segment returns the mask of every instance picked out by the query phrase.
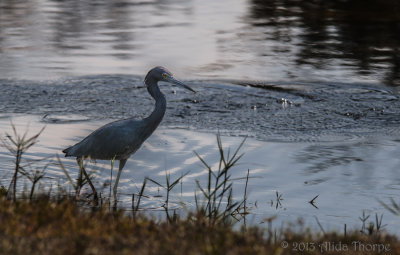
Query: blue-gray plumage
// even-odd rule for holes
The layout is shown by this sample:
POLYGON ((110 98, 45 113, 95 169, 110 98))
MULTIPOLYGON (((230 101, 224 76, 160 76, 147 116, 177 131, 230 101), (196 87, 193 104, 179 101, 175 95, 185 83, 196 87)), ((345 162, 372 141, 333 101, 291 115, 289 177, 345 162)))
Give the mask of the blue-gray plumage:
POLYGON ((173 78, 172 74, 166 69, 162 67, 155 67, 149 71, 145 78, 144 82, 150 95, 155 99, 155 108, 151 114, 146 118, 140 120, 136 120, 132 118, 112 122, 103 126, 96 130, 80 142, 64 150, 65 156, 73 156, 77 158, 78 163, 84 174, 94 193, 97 198, 96 192, 82 165, 82 159, 87 158, 103 160, 119 160, 119 169, 113 190, 114 192, 114 198, 116 198, 116 193, 121 172, 128 158, 139 149, 143 142, 151 135, 161 122, 166 110, 166 100, 164 95, 160 90, 158 86, 158 81, 164 81, 173 83, 195 92, 192 88, 173 78))

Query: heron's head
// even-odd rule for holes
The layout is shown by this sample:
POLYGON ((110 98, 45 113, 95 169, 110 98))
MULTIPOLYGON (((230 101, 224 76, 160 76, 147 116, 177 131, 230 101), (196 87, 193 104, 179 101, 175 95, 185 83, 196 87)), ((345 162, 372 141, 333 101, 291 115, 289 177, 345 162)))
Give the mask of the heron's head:
POLYGON ((158 81, 163 81, 172 83, 185 88, 193 92, 195 92, 192 88, 174 78, 171 72, 169 72, 166 68, 159 66, 152 68, 148 73, 145 78, 145 83, 147 87, 154 85, 156 85, 158 81))

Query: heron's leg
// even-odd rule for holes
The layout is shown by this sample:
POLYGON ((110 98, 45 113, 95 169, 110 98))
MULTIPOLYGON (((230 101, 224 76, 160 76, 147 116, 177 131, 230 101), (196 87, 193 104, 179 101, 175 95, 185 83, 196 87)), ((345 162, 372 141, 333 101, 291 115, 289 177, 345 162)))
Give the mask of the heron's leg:
POLYGON ((118 184, 122 170, 125 165, 125 164, 127 160, 128 159, 120 159, 119 164, 119 168, 117 176, 115 182, 113 189, 114 203, 116 203, 116 198, 117 198, 116 196, 117 192, 118 184))
POLYGON ((83 181, 82 177, 83 173, 82 172, 82 168, 80 166, 81 164, 80 163, 81 159, 80 158, 76 158, 77 163, 79 167, 79 171, 76 187, 76 198, 80 197, 79 196, 83 181))
POLYGON ((91 181, 83 165, 83 158, 77 158, 77 162, 79 166, 80 170, 84 174, 86 179, 92 190, 94 196, 94 200, 97 205, 98 200, 97 193, 94 186, 91 181))

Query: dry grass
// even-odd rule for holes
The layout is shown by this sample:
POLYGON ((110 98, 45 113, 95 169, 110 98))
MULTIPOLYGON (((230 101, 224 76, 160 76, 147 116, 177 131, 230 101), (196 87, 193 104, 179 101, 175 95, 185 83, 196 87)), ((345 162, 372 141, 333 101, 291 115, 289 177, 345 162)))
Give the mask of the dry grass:
POLYGON ((260 234, 243 235, 221 227, 210 227, 200 220, 189 220, 176 221, 172 224, 165 221, 158 222, 152 219, 132 217, 120 211, 111 213, 107 208, 101 208, 94 211, 77 206, 73 200, 66 199, 59 201, 53 201, 43 198, 32 203, 20 201, 13 203, 4 199, 0 200, 0 249, 3 254, 108 254, 112 253, 127 254, 134 252, 138 254, 223 254, 237 249, 235 253, 262 249, 263 240, 260 234), (230 248, 235 244, 237 248, 230 248))
POLYGON ((166 220, 159 221, 145 217, 132 217, 130 213, 121 211, 113 212, 104 207, 95 210, 81 207, 72 199, 67 198, 59 199, 50 199, 44 196, 37 200, 12 202, 0 197, 0 248, 1 254, 296 254, 378 254, 378 245, 375 249, 375 253, 370 250, 355 249, 353 242, 359 241, 366 245, 381 244, 389 248, 386 254, 400 254, 400 244, 397 237, 383 233, 368 235, 355 231, 344 236, 337 233, 322 234, 304 230, 300 233, 286 229, 276 232, 256 227, 249 228, 245 231, 236 231, 230 227, 223 224, 209 225, 203 216, 192 215, 187 218, 170 222, 166 220), (289 247, 282 248, 282 241, 287 241, 289 247), (349 247, 349 252, 343 252, 345 244, 349 247), (334 250, 334 245, 341 247, 342 250, 334 250), (331 245, 324 248, 324 244, 331 245), (313 249, 310 244, 315 244, 313 249))

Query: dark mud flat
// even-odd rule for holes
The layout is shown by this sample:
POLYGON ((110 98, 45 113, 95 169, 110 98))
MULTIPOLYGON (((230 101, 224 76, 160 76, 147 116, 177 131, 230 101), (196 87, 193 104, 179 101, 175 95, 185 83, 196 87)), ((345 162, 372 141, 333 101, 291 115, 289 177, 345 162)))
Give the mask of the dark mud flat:
MULTIPOLYGON (((379 135, 397 137, 400 133, 400 108, 399 91, 394 88, 381 85, 326 83, 283 83, 277 82, 269 83, 245 81, 210 81, 192 80, 186 82, 197 90, 198 94, 192 94, 170 85, 161 84, 162 89, 167 96, 168 108, 162 125, 170 127, 183 127, 198 130, 219 130, 223 133, 231 135, 245 135, 264 140, 289 141, 334 141, 358 137, 365 137, 379 135)), ((41 114, 47 122, 57 122, 62 115, 79 115, 89 119, 116 119, 132 117, 143 118, 153 110, 154 103, 143 84, 142 77, 123 75, 98 75, 94 76, 84 76, 43 82, 22 80, 0 80, 0 110, 5 113, 41 114)))

